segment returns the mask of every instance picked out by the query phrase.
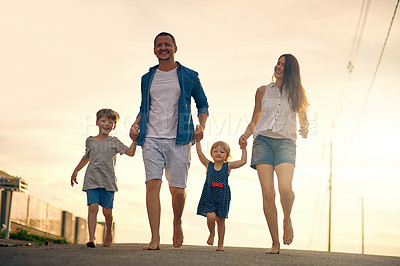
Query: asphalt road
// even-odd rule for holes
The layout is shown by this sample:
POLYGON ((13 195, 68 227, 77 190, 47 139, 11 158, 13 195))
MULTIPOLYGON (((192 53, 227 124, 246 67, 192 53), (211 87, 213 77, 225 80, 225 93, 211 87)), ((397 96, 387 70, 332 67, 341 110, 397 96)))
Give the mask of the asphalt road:
POLYGON ((76 266, 83 265, 87 266, 92 265, 191 265, 294 265, 387 265, 400 265, 400 257, 353 254, 340 253, 297 250, 287 250, 283 249, 279 255, 268 255, 264 253, 265 249, 255 248, 226 247, 224 252, 216 252, 215 247, 201 246, 184 246, 178 249, 174 248, 170 245, 161 245, 161 250, 157 251, 146 251, 142 250, 143 244, 115 244, 106 248, 99 246, 95 248, 88 248, 82 245, 59 245, 55 244, 43 245, 34 244, 27 246, 27 242, 6 242, 0 241, 0 266, 27 265, 44 265, 48 266, 59 265, 72 265, 76 266))

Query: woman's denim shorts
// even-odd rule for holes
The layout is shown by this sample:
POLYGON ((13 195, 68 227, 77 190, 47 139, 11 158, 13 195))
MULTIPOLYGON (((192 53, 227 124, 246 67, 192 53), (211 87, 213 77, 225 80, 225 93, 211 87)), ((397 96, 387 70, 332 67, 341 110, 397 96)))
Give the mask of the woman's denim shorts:
POLYGON ((271 165, 274 167, 280 164, 285 163, 290 163, 295 165, 296 149, 296 145, 294 140, 288 139, 277 139, 258 135, 253 142, 252 155, 251 164, 250 166, 256 170, 256 165, 261 164, 266 164, 271 165))

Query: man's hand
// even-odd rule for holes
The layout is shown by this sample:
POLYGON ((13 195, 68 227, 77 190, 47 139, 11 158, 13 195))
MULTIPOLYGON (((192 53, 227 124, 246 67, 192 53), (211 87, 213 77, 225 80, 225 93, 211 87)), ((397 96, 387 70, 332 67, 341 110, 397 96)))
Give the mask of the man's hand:
POLYGON ((138 139, 139 134, 140 126, 136 124, 133 124, 130 129, 130 131, 129 135, 132 140, 135 141, 138 139))
POLYGON ((204 130, 202 126, 201 125, 197 125, 194 132, 194 137, 196 142, 198 142, 202 140, 204 136, 204 132, 203 132, 204 130))

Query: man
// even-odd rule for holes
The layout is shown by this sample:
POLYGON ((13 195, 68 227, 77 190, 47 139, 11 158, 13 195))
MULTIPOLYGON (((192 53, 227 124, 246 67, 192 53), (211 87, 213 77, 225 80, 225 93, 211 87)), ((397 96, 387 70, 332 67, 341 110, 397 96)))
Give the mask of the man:
POLYGON ((130 134, 133 138, 138 137, 138 145, 142 146, 142 151, 146 177, 146 203, 149 222, 152 236, 149 244, 142 249, 158 251, 160 242, 160 214, 161 210, 160 197, 163 170, 168 181, 171 195, 174 216, 173 223, 173 246, 179 248, 183 242, 183 234, 181 220, 186 198, 185 190, 190 162, 190 147, 195 141, 200 141, 203 137, 203 133, 208 115, 208 102, 198 77, 198 73, 182 65, 173 58, 178 49, 174 38, 170 33, 162 32, 155 37, 154 44, 154 53, 158 59, 159 64, 149 69, 149 72, 142 76, 141 85, 141 104, 139 113, 131 128, 130 134), (199 125, 194 128, 191 112, 191 97, 194 98, 198 112, 199 125))

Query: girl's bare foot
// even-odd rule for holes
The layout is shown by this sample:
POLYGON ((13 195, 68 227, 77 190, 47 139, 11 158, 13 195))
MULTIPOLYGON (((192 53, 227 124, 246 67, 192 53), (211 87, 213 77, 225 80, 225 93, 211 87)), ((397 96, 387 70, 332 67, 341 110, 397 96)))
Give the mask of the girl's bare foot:
POLYGON ((211 232, 207 241, 207 244, 211 246, 213 245, 214 241, 215 234, 211 234, 211 232))
POLYGON ((279 243, 277 244, 273 244, 271 248, 266 250, 265 253, 268 254, 279 254, 280 250, 280 245, 279 243))
POLYGON ((283 239, 283 243, 286 245, 290 245, 292 243, 294 236, 291 220, 290 218, 286 220, 284 220, 283 228, 284 230, 283 239))

